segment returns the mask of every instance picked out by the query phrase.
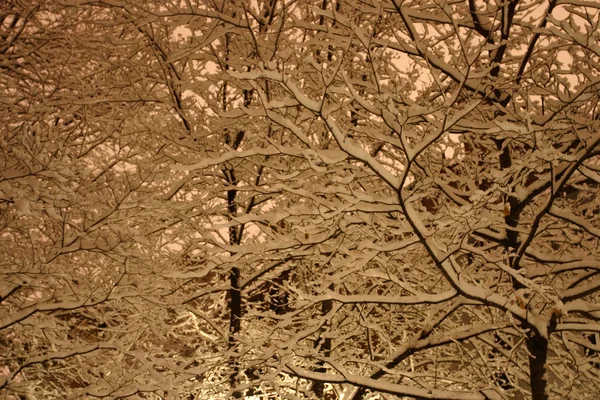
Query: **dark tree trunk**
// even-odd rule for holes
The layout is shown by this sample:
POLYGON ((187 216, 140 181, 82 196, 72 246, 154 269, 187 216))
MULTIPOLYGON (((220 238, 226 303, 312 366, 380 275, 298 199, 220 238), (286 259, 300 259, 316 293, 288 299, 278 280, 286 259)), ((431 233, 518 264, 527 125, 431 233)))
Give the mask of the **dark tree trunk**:
MULTIPOLYGON (((315 342, 315 347, 321 351, 324 357, 329 357, 331 350, 331 338, 327 337, 328 338, 320 338, 315 342)), ((318 399, 324 399, 324 388, 325 382, 321 381, 315 381, 313 384, 313 391, 315 395, 318 399)), ((321 312, 322 316, 327 315, 331 310, 333 305, 331 300, 327 300, 322 303, 321 312)), ((316 370, 316 372, 325 373, 327 372, 324 361, 318 361, 317 364, 319 366, 316 370)), ((323 331, 327 330, 325 325, 323 331)), ((329 287, 332 288, 333 284, 329 287)))
POLYGON ((530 354, 529 359, 530 380, 532 395, 532 400, 547 400, 548 398, 546 391, 547 382, 546 373, 546 365, 548 346, 548 340, 534 333, 534 335, 526 340, 526 345, 530 354))
MULTIPOLYGON (((240 331, 242 312, 242 298, 239 283, 240 271, 238 267, 233 267, 230 271, 230 285, 231 285, 229 293, 230 297, 230 302, 229 306, 230 310, 230 318, 228 344, 228 349, 234 348, 236 344, 236 337, 240 331)), ((234 388, 237 386, 237 378, 239 374, 240 367, 237 360, 232 360, 232 372, 229 379, 231 387, 234 388)), ((232 396, 234 398, 243 398, 243 393, 240 391, 234 390, 232 396)))

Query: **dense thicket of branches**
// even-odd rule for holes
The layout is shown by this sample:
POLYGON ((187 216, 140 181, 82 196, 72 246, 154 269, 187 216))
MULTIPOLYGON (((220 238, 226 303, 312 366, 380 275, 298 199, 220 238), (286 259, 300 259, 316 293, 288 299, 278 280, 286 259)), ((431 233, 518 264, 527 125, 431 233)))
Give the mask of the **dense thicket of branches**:
POLYGON ((238 1, 230 0, 9 0, 0 7, 0 394, 5 399, 126 398, 173 399, 242 398, 246 396, 297 399, 592 399, 600 390, 600 102, 600 6, 595 1, 277 0, 238 1))

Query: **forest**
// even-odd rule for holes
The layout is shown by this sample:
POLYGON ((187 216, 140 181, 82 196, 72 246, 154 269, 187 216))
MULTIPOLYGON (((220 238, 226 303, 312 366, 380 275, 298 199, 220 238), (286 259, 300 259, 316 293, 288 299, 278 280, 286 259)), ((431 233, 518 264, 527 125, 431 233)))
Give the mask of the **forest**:
POLYGON ((600 394, 600 2, 592 0, 0 0, 0 400, 93 399, 208 400, 384 400, 401 399, 508 400, 598 399, 600 394))

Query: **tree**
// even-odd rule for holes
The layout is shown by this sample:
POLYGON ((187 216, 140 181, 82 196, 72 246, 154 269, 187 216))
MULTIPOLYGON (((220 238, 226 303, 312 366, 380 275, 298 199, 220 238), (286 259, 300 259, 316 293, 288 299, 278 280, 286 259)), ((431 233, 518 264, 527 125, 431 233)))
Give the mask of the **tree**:
POLYGON ((286 398, 429 398, 433 399, 592 398, 598 390, 598 287, 600 113, 598 109, 600 5, 584 1, 441 2, 426 0, 220 2, 96 0, 58 3, 14 1, 4 6, 2 27, 3 157, 0 182, 2 269, 0 344, 3 350, 0 389, 10 397, 201 398, 268 396, 286 398))
POLYGON ((3 5, 2 88, 2 235, 1 341, 2 369, 0 388, 12 397, 27 398, 104 397, 121 398, 145 392, 168 393, 167 374, 197 341, 208 348, 206 337, 187 342, 170 338, 176 325, 167 295, 179 286, 178 254, 165 244, 187 217, 186 205, 170 204, 164 200, 174 173, 166 168, 171 162, 166 148, 181 129, 168 91, 152 46, 137 47, 140 33, 128 14, 119 14, 110 9, 65 7, 54 2, 11 2, 3 5), (165 138, 157 134, 162 129, 168 132, 165 138))

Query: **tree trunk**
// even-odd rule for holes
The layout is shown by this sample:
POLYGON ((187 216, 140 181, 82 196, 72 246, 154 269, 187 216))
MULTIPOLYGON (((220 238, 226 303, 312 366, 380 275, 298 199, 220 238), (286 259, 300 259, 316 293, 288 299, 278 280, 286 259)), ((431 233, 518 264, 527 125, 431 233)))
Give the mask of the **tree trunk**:
MULTIPOLYGON (((329 357, 331 350, 331 338, 327 337, 328 338, 319 338, 316 342, 314 346, 322 352, 324 357, 329 357)), ((313 391, 315 395, 318 399, 324 399, 324 388, 325 382, 321 381, 315 381, 313 384, 313 391)), ((332 300, 327 300, 322 303, 321 312, 322 316, 326 315, 331 311, 332 307, 332 300)), ((324 361, 318 361, 317 364, 319 366, 316 370, 316 372, 323 373, 327 372, 324 361)), ((323 326, 322 333, 326 330, 326 326, 323 326)), ((330 285, 330 289, 333 289, 333 285, 330 285)))
POLYGON ((548 398, 546 391, 547 380, 546 371, 546 364, 548 348, 548 340, 534 333, 526 342, 526 345, 529 352, 529 359, 530 381, 532 396, 532 400, 547 400, 548 398))
MULTIPOLYGON (((240 331, 242 311, 242 298, 239 283, 240 271, 238 267, 233 267, 230 272, 230 314, 230 324, 228 342, 228 349, 235 347, 236 341, 236 337, 240 331)), ((240 367, 237 360, 233 359, 231 363, 232 371, 229 379, 231 387, 233 391, 232 398, 243 398, 243 392, 234 389, 237 385, 237 378, 239 374, 240 367)))

